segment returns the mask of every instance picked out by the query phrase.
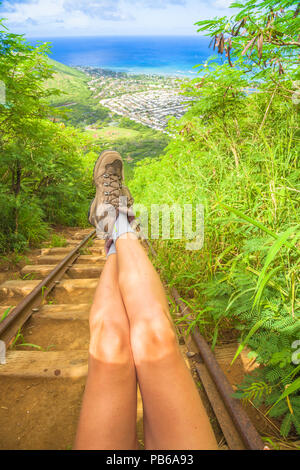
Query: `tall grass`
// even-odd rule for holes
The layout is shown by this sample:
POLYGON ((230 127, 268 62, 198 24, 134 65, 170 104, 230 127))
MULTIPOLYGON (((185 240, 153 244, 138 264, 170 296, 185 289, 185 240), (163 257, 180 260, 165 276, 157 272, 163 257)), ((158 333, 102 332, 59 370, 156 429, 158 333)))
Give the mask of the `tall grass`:
POLYGON ((286 436, 289 432, 300 433, 300 404, 299 387, 291 388, 291 393, 280 399, 286 388, 298 375, 292 362, 293 342, 300 337, 299 307, 297 279, 299 272, 299 178, 297 128, 297 110, 291 101, 284 100, 278 91, 275 95, 268 119, 260 129, 269 98, 268 93, 257 93, 252 96, 237 98, 242 106, 236 116, 232 109, 221 118, 213 112, 208 119, 203 102, 197 102, 180 122, 171 124, 172 130, 176 135, 164 155, 154 161, 147 160, 140 163, 130 186, 137 201, 150 207, 152 203, 203 203, 205 208, 205 243, 202 251, 186 252, 184 241, 166 241, 157 243, 158 255, 157 264, 192 306, 200 329, 213 346, 229 337, 238 337, 240 344, 233 361, 247 344, 257 362, 262 365, 253 376, 247 377, 237 395, 260 405, 263 401, 270 409, 270 416, 280 417, 282 421, 281 432, 286 436), (224 136, 224 124, 229 137, 224 136))

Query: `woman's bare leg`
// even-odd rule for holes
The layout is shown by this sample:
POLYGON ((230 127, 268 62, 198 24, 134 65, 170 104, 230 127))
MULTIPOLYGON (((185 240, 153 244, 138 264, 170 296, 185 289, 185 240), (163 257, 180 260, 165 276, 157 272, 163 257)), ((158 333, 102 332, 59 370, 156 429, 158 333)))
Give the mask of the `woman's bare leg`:
POLYGON ((137 405, 136 392, 136 375, 130 343, 128 318, 126 314, 118 285, 117 264, 117 255, 110 255, 106 263, 97 288, 90 316, 90 331, 91 335, 89 353, 89 369, 75 445, 75 449, 112 450, 137 449, 136 424, 136 409, 137 405))
POLYGON ((212 429, 192 377, 181 354, 174 329, 169 319, 168 303, 159 277, 134 234, 125 234, 116 240, 119 276, 119 284, 130 325, 130 335, 131 345, 144 407, 145 449, 189 450, 196 449, 217 449, 217 444, 212 429))

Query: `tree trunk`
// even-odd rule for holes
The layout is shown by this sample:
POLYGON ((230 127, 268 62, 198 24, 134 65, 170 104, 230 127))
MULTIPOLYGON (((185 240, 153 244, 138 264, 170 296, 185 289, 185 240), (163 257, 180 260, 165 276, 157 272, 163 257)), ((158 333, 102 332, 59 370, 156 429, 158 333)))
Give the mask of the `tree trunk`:
MULTIPOLYGON (((12 190, 15 196, 16 200, 21 190, 21 181, 22 171, 21 166, 19 161, 18 160, 15 167, 12 171, 12 190)), ((17 206, 17 201, 15 201, 14 213, 15 227, 15 233, 18 233, 18 224, 19 212, 17 206)))

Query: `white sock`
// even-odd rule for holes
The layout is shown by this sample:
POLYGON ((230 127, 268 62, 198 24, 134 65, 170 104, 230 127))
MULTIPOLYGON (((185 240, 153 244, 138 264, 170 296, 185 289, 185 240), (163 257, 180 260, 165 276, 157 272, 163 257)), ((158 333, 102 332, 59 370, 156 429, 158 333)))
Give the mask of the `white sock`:
POLYGON ((110 255, 115 254, 116 254, 116 247, 114 241, 111 245, 107 254, 107 259, 110 255))
POLYGON ((127 215, 121 212, 120 212, 118 217, 113 228, 112 235, 113 240, 115 245, 117 239, 121 236, 127 233, 135 233, 130 224, 128 220, 127 215))

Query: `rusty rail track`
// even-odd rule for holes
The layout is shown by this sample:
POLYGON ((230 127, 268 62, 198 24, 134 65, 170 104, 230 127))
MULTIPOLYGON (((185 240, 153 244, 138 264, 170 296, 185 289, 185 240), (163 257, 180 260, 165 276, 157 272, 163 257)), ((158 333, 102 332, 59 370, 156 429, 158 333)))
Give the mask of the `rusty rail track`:
POLYGON ((40 305, 45 298, 60 281, 66 272, 73 264, 77 259, 80 254, 80 250, 95 236, 96 231, 94 230, 77 245, 53 270, 46 278, 41 281, 31 293, 24 298, 0 324, 0 339, 5 342, 7 347, 18 331, 40 305))

